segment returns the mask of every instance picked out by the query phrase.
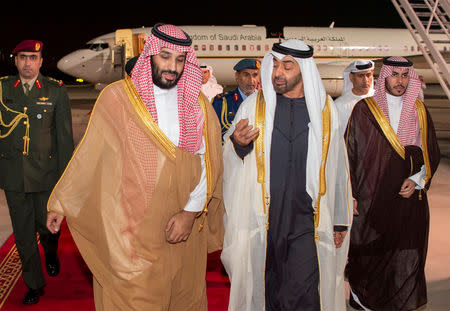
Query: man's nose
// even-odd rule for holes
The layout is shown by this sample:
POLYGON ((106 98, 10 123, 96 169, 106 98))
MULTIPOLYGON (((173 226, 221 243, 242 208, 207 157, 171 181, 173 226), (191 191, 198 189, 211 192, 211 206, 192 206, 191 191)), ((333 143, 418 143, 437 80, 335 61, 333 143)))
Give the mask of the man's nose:
POLYGON ((175 73, 176 69, 176 61, 169 61, 168 64, 168 68, 170 71, 174 71, 175 73))

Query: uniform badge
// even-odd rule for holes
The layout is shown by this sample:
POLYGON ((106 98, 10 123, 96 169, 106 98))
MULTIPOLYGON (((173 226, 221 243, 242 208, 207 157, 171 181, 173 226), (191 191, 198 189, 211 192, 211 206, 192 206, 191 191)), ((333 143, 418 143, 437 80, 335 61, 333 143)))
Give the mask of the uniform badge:
POLYGON ((255 64, 257 69, 260 69, 261 65, 259 60, 256 60, 255 64))
POLYGON ((237 93, 235 93, 234 96, 235 101, 238 101, 239 97, 237 93))
POLYGON ((38 80, 37 79, 35 83, 36 85, 40 90, 42 87, 42 85, 40 81, 38 80))
POLYGON ((35 46, 35 51, 39 51, 41 46, 40 43, 36 43, 35 46))
POLYGON ((51 102, 47 102, 49 98, 45 97, 42 97, 38 99, 39 101, 35 103, 38 105, 50 105, 51 107, 52 103, 51 102))
POLYGON ((42 115, 41 114, 37 114, 36 118, 37 116, 37 119, 42 119, 42 115))

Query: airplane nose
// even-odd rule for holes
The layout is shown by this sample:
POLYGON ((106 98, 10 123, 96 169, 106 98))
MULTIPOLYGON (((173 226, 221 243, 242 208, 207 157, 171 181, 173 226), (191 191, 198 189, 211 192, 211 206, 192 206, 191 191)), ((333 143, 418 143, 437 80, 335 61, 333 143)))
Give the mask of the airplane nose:
POLYGON ((105 65, 103 61, 103 57, 102 52, 88 50, 83 48, 82 50, 78 50, 67 55, 60 59, 57 64, 57 68, 61 71, 71 76, 84 79, 85 81, 94 82, 104 82, 104 70, 105 65))
POLYGON ((74 76, 78 75, 83 62, 83 56, 79 55, 76 55, 80 53, 74 52, 72 53, 67 55, 60 59, 57 64, 57 68, 61 71, 67 74, 74 76))

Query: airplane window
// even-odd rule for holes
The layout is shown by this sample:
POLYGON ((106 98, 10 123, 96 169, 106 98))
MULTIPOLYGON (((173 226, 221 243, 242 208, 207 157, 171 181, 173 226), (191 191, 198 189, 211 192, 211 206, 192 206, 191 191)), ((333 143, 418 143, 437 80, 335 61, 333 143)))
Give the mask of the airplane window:
POLYGON ((242 51, 246 51, 246 45, 242 45, 242 51))
POLYGON ((218 45, 218 50, 221 51, 222 51, 222 45, 218 45))
POLYGON ((321 50, 321 46, 320 45, 316 47, 318 52, 319 51, 321 50))
POLYGON ((411 52, 415 51, 414 50, 414 46, 411 46, 411 52))
POLYGON ((250 51, 254 51, 254 45, 250 45, 250 51))
POLYGON ((198 51, 198 45, 194 45, 194 50, 197 51, 198 51))
POLYGON ((231 47, 230 49, 230 45, 226 45, 226 50, 229 51, 230 51, 231 47))
POLYGON ((265 47, 265 51, 269 51, 270 50, 269 45, 266 44, 265 47))
POLYGON ((202 51, 206 51, 206 45, 202 45, 202 51))
POLYGON ((239 46, 237 45, 235 45, 234 48, 235 51, 238 51, 239 50, 239 46))
POLYGON ((404 46, 404 51, 407 52, 408 51, 408 47, 406 46, 404 46))
POLYGON ((385 51, 389 51, 389 47, 387 46, 385 46, 385 51))
POLYGON ((261 51, 261 45, 257 45, 257 51, 261 51))
POLYGON ((211 44, 209 48, 210 51, 214 51, 214 45, 211 44))
POLYGON ((95 51, 101 51, 110 47, 109 46, 107 43, 93 43, 91 44, 87 44, 82 48, 86 49, 89 49, 95 51))
POLYGON ((327 51, 327 46, 323 46, 323 51, 327 51))

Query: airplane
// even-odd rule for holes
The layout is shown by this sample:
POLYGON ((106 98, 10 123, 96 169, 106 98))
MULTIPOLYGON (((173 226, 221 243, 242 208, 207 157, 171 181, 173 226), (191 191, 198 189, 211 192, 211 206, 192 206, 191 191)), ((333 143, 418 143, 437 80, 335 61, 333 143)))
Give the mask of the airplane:
MULTIPOLYGON (((437 79, 422 55, 421 51, 407 29, 387 28, 362 28, 324 27, 285 27, 279 37, 266 37, 267 31, 265 26, 247 25, 241 26, 180 26, 192 39, 194 49, 200 63, 205 63, 213 67, 216 80, 225 87, 235 85, 233 66, 240 60, 248 57, 262 59, 266 53, 270 51, 273 43, 292 38, 299 39, 314 47, 314 56, 326 90, 332 96, 339 96, 343 88, 343 71, 348 64, 356 59, 370 59, 375 61, 379 70, 381 57, 390 56, 404 56, 414 58, 415 68, 424 78, 427 83, 437 83, 437 79)), ((150 35, 151 27, 143 27, 131 29, 120 29, 93 39, 88 42, 81 48, 65 56, 57 62, 57 66, 62 72, 95 84, 97 89, 101 89, 107 85, 124 77, 124 65, 127 60, 137 55, 142 51, 146 38, 150 35)), ((432 36, 441 51, 450 53, 450 43, 445 35, 436 34, 432 36)))

